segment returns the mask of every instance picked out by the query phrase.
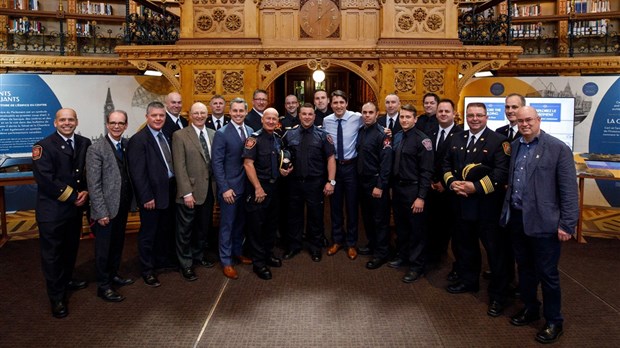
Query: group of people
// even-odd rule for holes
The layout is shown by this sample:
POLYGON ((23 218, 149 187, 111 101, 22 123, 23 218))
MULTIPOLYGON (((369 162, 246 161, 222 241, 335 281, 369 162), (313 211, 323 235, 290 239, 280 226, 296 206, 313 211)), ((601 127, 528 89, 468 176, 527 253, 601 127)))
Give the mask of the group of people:
POLYGON ((466 131, 455 122, 455 102, 430 93, 423 97, 424 114, 419 115, 413 105, 402 105, 396 93, 385 96, 386 115, 379 116, 377 104, 368 101, 359 112, 348 111, 348 97, 343 91, 316 91, 313 104, 300 105, 295 95, 285 96, 285 115, 270 107, 267 91, 255 90, 251 111, 243 98, 232 98, 225 116, 226 99, 216 94, 208 104, 194 103, 189 110, 189 122, 181 116, 182 102, 179 93, 169 93, 163 103, 153 102, 146 107, 146 125, 128 140, 123 137, 129 118, 120 109, 109 114, 106 121, 107 135, 93 144, 75 132, 78 122, 74 109, 59 109, 54 122, 57 131, 33 146, 34 175, 39 187, 36 214, 40 231, 43 268, 54 317, 67 316, 66 292, 86 287, 86 283, 72 278, 84 211, 88 209, 95 238, 98 296, 107 301, 123 301, 117 288, 135 282, 118 274, 131 199, 135 199, 140 216, 138 247, 142 278, 147 286, 160 287, 156 270, 175 267, 186 281, 196 281, 195 264, 213 268, 215 263, 205 255, 209 237, 213 232, 213 211, 216 200, 221 210, 217 249, 224 276, 237 280, 236 264, 251 264, 259 279, 272 279, 272 268, 282 266, 282 260, 274 254, 278 230, 285 245, 283 259, 290 260, 307 248, 314 262, 321 260, 324 246, 329 257, 343 250, 352 261, 360 254, 371 256, 365 267, 371 271, 387 263, 389 267, 406 269, 401 281, 411 284, 423 276, 428 266, 441 260, 450 244, 455 260, 446 291, 455 294, 478 291, 481 272, 480 242, 484 245, 490 270, 488 315, 496 317, 503 313, 517 264, 520 297, 526 306, 510 320, 517 327, 540 319, 537 286, 542 284, 545 325, 535 338, 542 343, 555 342, 563 332, 558 267, 560 243, 573 236, 578 217, 576 177, 570 148, 540 129, 541 120, 535 109, 525 105, 525 97, 514 93, 506 97, 507 126, 494 131, 487 128, 487 111, 483 103, 471 103, 465 107, 466 131), (326 243, 323 214, 325 197, 330 198, 331 244, 326 243), (358 215, 360 210, 368 245, 358 246, 358 215), (396 240, 392 248, 389 213, 393 212, 396 240))

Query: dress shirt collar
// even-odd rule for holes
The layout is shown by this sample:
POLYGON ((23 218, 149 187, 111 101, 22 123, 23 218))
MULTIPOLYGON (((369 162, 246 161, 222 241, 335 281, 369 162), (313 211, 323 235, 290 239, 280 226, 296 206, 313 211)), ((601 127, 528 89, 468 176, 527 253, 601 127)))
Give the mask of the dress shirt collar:
POLYGON ((122 137, 121 140, 115 140, 108 132, 107 136, 108 138, 112 143, 116 148, 116 145, 119 143, 121 143, 122 146, 122 137))
POLYGON ((72 141, 73 145, 74 147, 75 145, 75 134, 72 134, 71 137, 68 138, 61 134, 62 133, 57 132, 65 142, 70 139, 72 141))

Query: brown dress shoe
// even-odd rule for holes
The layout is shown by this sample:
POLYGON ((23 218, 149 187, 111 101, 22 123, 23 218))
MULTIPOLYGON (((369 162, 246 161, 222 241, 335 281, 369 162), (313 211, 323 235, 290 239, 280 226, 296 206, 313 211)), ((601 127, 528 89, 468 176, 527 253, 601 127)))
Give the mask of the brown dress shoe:
POLYGON ((357 251, 355 247, 349 247, 347 250, 347 255, 350 260, 355 260, 357 257, 357 251))
POLYGON ((252 263, 252 259, 249 258, 244 256, 239 256, 236 258, 240 261, 239 262, 245 265, 251 265, 252 263))
POLYGON ((334 243, 327 251, 327 255, 330 256, 331 256, 338 252, 342 247, 340 244, 334 243))
POLYGON ((223 272, 225 276, 231 279, 238 279, 238 275, 236 270, 235 270, 233 266, 226 266, 223 268, 223 272))

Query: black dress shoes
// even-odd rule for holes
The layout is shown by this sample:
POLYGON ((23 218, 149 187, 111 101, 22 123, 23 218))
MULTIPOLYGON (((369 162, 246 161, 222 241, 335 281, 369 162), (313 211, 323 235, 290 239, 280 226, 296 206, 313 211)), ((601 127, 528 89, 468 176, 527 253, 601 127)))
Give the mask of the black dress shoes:
POLYGON ((60 300, 60 301, 51 300, 51 306, 52 314, 54 317, 59 319, 62 318, 66 317, 68 314, 68 308, 65 302, 65 301, 60 300))
POLYGON ((195 273, 191 267, 186 267, 188 268, 182 268, 180 272, 183 278, 187 281, 194 281, 198 279, 195 273))
POLYGON ((383 258, 373 258, 373 259, 367 262, 366 264, 366 268, 370 270, 378 269, 379 268, 384 264, 388 261, 387 260, 383 258))
POLYGON ((452 294, 458 294, 470 292, 478 292, 479 288, 477 287, 468 286, 462 283, 458 283, 451 285, 446 288, 447 291, 452 294))
POLYGON ((301 252, 301 249, 292 249, 294 250, 290 250, 283 255, 283 259, 285 260, 289 260, 293 258, 301 252))
POLYGON ((405 263, 406 262, 402 259, 398 257, 397 257, 393 259, 388 263, 388 267, 393 268, 398 268, 404 265, 405 263))
POLYGON ((277 267, 275 268, 282 267, 282 263, 281 259, 276 257, 272 255, 267 259, 266 264, 271 267, 277 267))
POLYGON ((144 283, 148 286, 153 287, 159 287, 161 284, 158 279, 154 274, 148 274, 143 276, 144 283))
POLYGON ((487 312, 488 315, 492 317, 497 317, 501 315, 503 313, 504 307, 500 302, 493 300, 489 305, 487 312))
POLYGON ((371 255, 373 252, 371 248, 367 245, 366 246, 360 247, 358 249, 358 254, 361 255, 371 255))
POLYGON ((98 289, 97 292, 97 296, 108 302, 120 302, 124 300, 126 298, 121 295, 109 287, 108 289, 98 289))
POLYGON ((215 262, 209 260, 206 256, 201 259, 197 261, 197 263, 206 268, 211 268, 215 266, 215 262))
POLYGON ((515 315, 511 317, 510 324, 517 326, 522 326, 527 325, 531 323, 540 319, 539 310, 531 310, 524 308, 515 315))
POLYGON ((422 275, 422 273, 421 272, 413 271, 409 271, 400 279, 405 283, 412 283, 419 279, 422 275))
POLYGON ((455 282, 459 281, 459 277, 456 271, 454 270, 452 270, 447 276, 447 280, 451 282, 455 282))
POLYGON ((265 280, 269 280, 272 279, 272 274, 269 268, 265 266, 259 268, 255 267, 253 269, 254 273, 261 279, 265 280))
POLYGON ((76 290, 85 289, 88 285, 88 283, 87 282, 82 280, 73 279, 71 280, 70 280, 66 287, 68 291, 69 290, 76 290))
POLYGON ((560 337, 563 333, 563 329, 562 324, 553 324, 547 323, 543 329, 536 334, 535 338, 538 342, 546 344, 556 342, 560 337))
POLYGON ((117 275, 115 275, 112 279, 112 283, 118 286, 124 286, 133 284, 135 281, 134 279, 128 278, 122 278, 121 276, 117 275))
POLYGON ((322 258, 322 254, 319 250, 319 252, 314 252, 311 254, 311 258, 313 262, 320 262, 322 258))

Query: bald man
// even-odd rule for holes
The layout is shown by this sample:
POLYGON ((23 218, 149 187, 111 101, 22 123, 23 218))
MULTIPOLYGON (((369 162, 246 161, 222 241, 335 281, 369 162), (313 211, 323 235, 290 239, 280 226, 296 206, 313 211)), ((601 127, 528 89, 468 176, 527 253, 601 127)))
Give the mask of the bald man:
POLYGON ((172 139, 172 133, 180 129, 182 129, 188 126, 188 121, 180 115, 182 108, 182 98, 180 94, 176 92, 171 92, 166 96, 164 101, 166 114, 166 119, 162 131, 170 143, 172 139))

